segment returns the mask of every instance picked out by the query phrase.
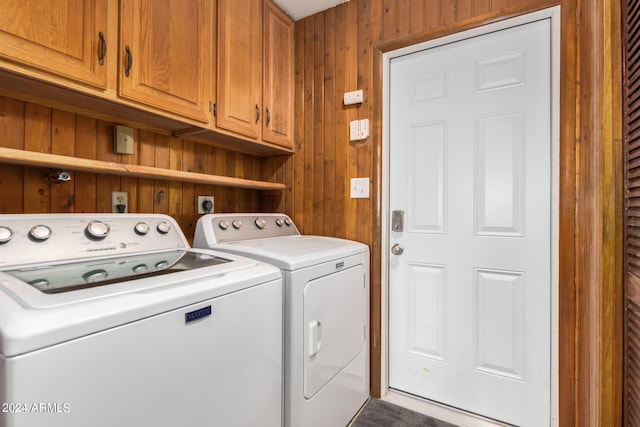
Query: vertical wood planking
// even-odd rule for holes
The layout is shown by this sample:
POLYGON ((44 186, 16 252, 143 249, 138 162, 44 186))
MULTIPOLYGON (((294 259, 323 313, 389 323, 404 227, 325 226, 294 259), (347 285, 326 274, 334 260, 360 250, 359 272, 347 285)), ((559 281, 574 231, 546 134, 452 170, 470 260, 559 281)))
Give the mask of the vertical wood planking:
MULTIPOLYGON (((169 140, 171 138, 165 135, 154 134, 153 141, 155 146, 154 159, 154 166, 158 168, 167 169, 171 169, 170 161, 169 140)), ((167 214, 169 213, 169 192, 168 181, 164 180, 154 180, 154 213, 167 214)))
MULTIPOLYGON (((197 199, 195 191, 196 186, 192 183, 182 183, 182 202, 180 208, 179 222, 187 238, 191 245, 195 230, 195 226, 197 219, 197 210, 196 203, 197 199)), ((195 159, 195 143, 190 141, 183 141, 182 147, 183 151, 182 156, 182 170, 189 171, 194 171, 196 162, 195 159)), ((214 211, 216 202, 214 198, 214 211)))
MULTIPOLYGON (((97 149, 97 120, 77 115, 75 123, 75 139, 76 143, 75 150, 75 155, 80 158, 92 159, 96 159, 97 149)), ((97 180, 95 174, 84 172, 76 172, 74 182, 73 180, 75 199, 75 212, 81 213, 96 212, 96 194, 97 180)))
MULTIPOLYGON (((139 164, 145 166, 155 166, 155 150, 154 135, 148 131, 141 130, 138 135, 138 146, 139 164)), ((140 178, 138 181, 138 208, 140 212, 150 213, 154 212, 155 202, 155 194, 154 181, 150 179, 140 178)))
MULTIPOLYGON (((51 153, 66 156, 75 156, 76 134, 74 114, 57 110, 52 110, 51 118, 52 122, 51 153)), ((52 212, 63 213, 72 213, 75 209, 75 203, 74 199, 75 191, 73 184, 75 180, 75 172, 71 171, 67 171, 71 177, 71 181, 62 183, 57 181, 51 181, 50 203, 52 212)))
POLYGON ((294 122, 294 147, 296 154, 288 161, 292 163, 293 184, 290 190, 292 194, 287 203, 290 207, 289 212, 296 224, 301 228, 303 223, 303 213, 304 209, 303 200, 304 181, 305 123, 306 112, 305 114, 307 92, 305 85, 306 81, 305 52, 306 47, 305 40, 306 31, 305 24, 306 20, 296 22, 294 30, 295 46, 294 70, 295 86, 295 101, 294 110, 296 116, 294 122))
POLYGON ((336 17, 335 8, 327 10, 324 26, 324 45, 323 54, 324 58, 323 83, 325 89, 323 119, 323 128, 327 130, 324 135, 324 146, 321 158, 324 172, 324 181, 323 186, 326 190, 323 195, 322 206, 322 234, 334 234, 334 221, 326 220, 334 217, 335 181, 335 134, 336 130, 335 121, 335 105, 342 102, 342 98, 335 92, 335 81, 336 17))
POLYGON ((347 179, 347 171, 346 150, 349 146, 347 113, 347 109, 354 109, 353 105, 346 107, 340 99, 340 95, 358 88, 347 85, 346 74, 347 50, 351 47, 347 46, 347 31, 348 27, 347 16, 347 7, 344 3, 335 8, 336 23, 335 46, 336 57, 334 62, 335 72, 334 82, 336 94, 335 117, 335 126, 333 130, 335 134, 334 159, 334 167, 335 173, 333 202, 333 215, 329 221, 332 225, 333 230, 332 235, 338 237, 344 237, 346 233, 344 217, 346 212, 345 186, 347 179))
POLYGON ((304 61, 305 65, 304 86, 305 93, 304 100, 304 119, 305 125, 303 140, 304 148, 300 155, 304 157, 302 203, 303 209, 300 215, 302 220, 301 224, 302 232, 308 234, 313 232, 313 206, 315 186, 313 180, 314 176, 313 171, 313 157, 315 144, 314 137, 314 108, 315 104, 314 77, 314 46, 313 39, 315 22, 313 17, 305 19, 304 50, 304 61))
MULTIPOLYGON (((183 223, 182 212, 182 208, 183 200, 182 183, 173 181, 169 181, 167 194, 168 204, 168 214, 183 223)), ((183 166, 183 146, 181 140, 171 137, 168 142, 169 162, 169 168, 175 170, 182 170, 183 166)))
MULTIPOLYGON (((358 59, 359 61, 358 26, 360 25, 359 18, 359 2, 350 1, 347 4, 345 64, 345 83, 347 90, 363 89, 364 97, 368 95, 364 92, 364 88, 359 80, 358 59)), ((341 196, 345 198, 346 207, 345 218, 341 220, 345 222, 345 228, 343 237, 350 239, 356 238, 357 234, 356 229, 358 225, 358 218, 357 205, 354 199, 349 198, 350 179, 358 177, 357 158, 354 147, 354 143, 349 141, 348 135, 344 149, 344 153, 346 165, 345 188, 345 192, 341 196)), ((358 119, 358 106, 352 106, 347 108, 346 113, 346 121, 347 125, 352 121, 358 119)))
MULTIPOLYGON (((51 111, 49 108, 31 104, 26 104, 25 109, 25 123, 24 142, 26 150, 49 153, 51 148, 51 111)), ((29 212, 42 213, 50 212, 50 187, 46 177, 47 171, 41 169, 31 168, 26 168, 24 178, 24 210, 29 212)))
MULTIPOLYGON (((121 177, 109 175, 98 175, 97 179, 96 196, 96 212, 112 212, 112 201, 111 192, 120 190, 121 177)), ((97 159, 101 160, 119 162, 119 156, 113 152, 113 126, 106 122, 98 121, 98 128, 96 146, 96 153, 97 159)))
POLYGON ((426 9, 424 0, 410 0, 409 8, 410 12, 408 34, 415 34, 424 30, 426 26, 426 13, 425 9, 426 9))
POLYGON ((314 15, 313 49, 314 57, 314 88, 322 88, 319 92, 314 90, 314 127, 313 144, 314 148, 313 155, 313 175, 312 179, 314 191, 312 193, 311 198, 313 202, 311 219, 312 229, 315 234, 323 234, 323 229, 325 218, 323 218, 323 213, 325 197, 324 176, 325 176, 324 165, 325 154, 324 151, 324 138, 325 134, 324 127, 325 90, 324 57, 325 36, 324 32, 325 28, 325 17, 327 13, 314 15))
MULTIPOLYGON (((0 97, 0 134, 4 143, 7 148, 24 149, 24 128, 25 122, 24 118, 25 104, 21 101, 14 100, 0 97)), ((22 213, 24 204, 23 199, 24 168, 16 165, 0 165, 0 185, 2 196, 0 199, 0 213, 22 213)))

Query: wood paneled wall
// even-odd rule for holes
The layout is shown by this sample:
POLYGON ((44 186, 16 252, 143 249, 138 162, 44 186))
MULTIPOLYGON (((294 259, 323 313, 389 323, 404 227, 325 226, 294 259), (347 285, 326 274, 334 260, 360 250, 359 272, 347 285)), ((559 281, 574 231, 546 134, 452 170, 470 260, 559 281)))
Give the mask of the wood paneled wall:
POLYGON ((197 194, 214 194, 217 211, 236 212, 259 211, 283 211, 291 215, 305 234, 322 234, 362 241, 371 246, 372 312, 372 392, 379 395, 381 352, 381 150, 381 52, 387 51, 555 5, 562 7, 561 44, 560 264, 559 327, 559 426, 620 425, 621 349, 619 345, 621 280, 619 203, 622 164, 619 152, 620 127, 615 113, 619 110, 619 6, 615 0, 353 0, 297 22, 295 36, 295 143, 296 155, 260 159, 137 129, 137 153, 132 156, 113 155, 110 123, 6 98, 0 98, 0 146, 161 167, 287 183, 285 194, 72 172, 71 184, 48 183, 43 169, 0 165, 0 213, 69 212, 110 212, 110 191, 129 191, 130 211, 167 213, 177 218, 189 238, 197 218, 195 199, 197 194), (349 142, 348 122, 365 118, 371 119, 371 138, 360 142, 349 142), (370 177, 370 199, 349 199, 349 178, 370 177), (342 93, 363 88, 364 104, 346 107, 342 105, 342 93))
POLYGON ((336 7, 296 22, 295 76, 296 80, 296 154, 282 165, 285 180, 290 189, 283 206, 305 233, 330 235, 362 241, 372 248, 371 338, 372 364, 371 377, 373 394, 379 396, 381 352, 381 250, 381 200, 381 57, 384 52, 556 5, 561 5, 560 193, 559 294, 559 419, 562 426, 620 425, 621 414, 620 277, 620 185, 619 124, 615 117, 619 109, 620 71, 619 34, 619 5, 611 0, 368 0, 351 0, 336 7), (347 125, 352 119, 371 119, 371 138, 361 142, 349 142, 347 125), (370 177, 371 199, 349 199, 349 178, 370 177), (364 104, 345 107, 342 103, 343 93, 357 89, 364 90, 364 104))
MULTIPOLYGON (((135 130, 135 153, 131 155, 113 154, 113 124, 63 111, 0 96, 0 146, 4 147, 108 161, 259 180, 266 176, 270 179, 280 179, 278 161, 270 160, 270 173, 265 172, 266 159, 228 151, 139 129, 135 130)), ((216 212, 262 212, 263 206, 280 211, 283 195, 279 193, 263 195, 261 191, 206 185, 75 172, 69 171, 73 179, 66 183, 51 182, 46 178, 50 171, 46 169, 0 164, 0 213, 40 213, 111 212, 111 191, 128 191, 129 212, 150 212, 168 214, 176 218, 190 242, 198 217, 196 204, 198 195, 214 195, 216 212)))

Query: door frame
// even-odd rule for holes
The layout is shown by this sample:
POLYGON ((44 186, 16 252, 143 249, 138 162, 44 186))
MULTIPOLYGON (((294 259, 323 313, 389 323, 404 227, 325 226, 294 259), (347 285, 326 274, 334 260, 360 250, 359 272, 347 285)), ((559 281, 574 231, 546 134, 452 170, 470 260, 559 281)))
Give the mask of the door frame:
POLYGON ((419 401, 405 398, 392 391, 388 386, 389 316, 389 241, 390 214, 389 197, 389 77, 390 63, 392 58, 451 43, 543 19, 550 19, 551 37, 551 154, 551 209, 552 213, 551 230, 551 275, 551 366, 551 425, 558 425, 559 421, 559 299, 560 181, 560 60, 561 6, 555 6, 549 8, 426 41, 382 53, 382 98, 381 197, 380 221, 381 251, 381 323, 380 345, 381 349, 380 371, 380 390, 381 398, 410 405, 415 409, 428 413, 444 410, 427 403, 422 405, 419 401))

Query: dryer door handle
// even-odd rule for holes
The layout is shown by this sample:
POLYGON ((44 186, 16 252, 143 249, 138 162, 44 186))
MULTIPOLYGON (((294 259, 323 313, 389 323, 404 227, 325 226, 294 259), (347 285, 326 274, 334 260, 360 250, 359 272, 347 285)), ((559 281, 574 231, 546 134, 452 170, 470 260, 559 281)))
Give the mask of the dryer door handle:
POLYGON ((308 354, 309 358, 313 358, 317 354, 320 349, 322 345, 321 322, 315 320, 308 322, 308 354))

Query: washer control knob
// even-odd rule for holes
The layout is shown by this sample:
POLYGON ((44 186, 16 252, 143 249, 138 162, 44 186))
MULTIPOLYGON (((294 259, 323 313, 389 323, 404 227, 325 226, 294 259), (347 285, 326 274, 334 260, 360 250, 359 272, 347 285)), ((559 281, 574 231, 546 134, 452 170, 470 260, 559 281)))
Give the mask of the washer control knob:
POLYGON ((145 264, 140 264, 135 266, 134 266, 132 270, 135 273, 140 274, 145 272, 148 270, 148 266, 145 264))
POLYGON ((236 219, 237 220, 233 220, 232 224, 235 229, 240 229, 242 227, 242 223, 241 221, 236 219))
POLYGON ((50 286, 50 284, 49 280, 42 278, 38 279, 36 279, 29 282, 28 282, 31 286, 35 287, 40 290, 44 290, 50 286))
POLYGON ((110 226, 102 221, 94 220, 87 225, 86 230, 90 237, 97 239, 103 239, 109 235, 110 231, 110 226))
POLYGON ((220 220, 218 226, 219 224, 219 228, 223 230, 227 230, 229 228, 229 224, 227 220, 220 220))
POLYGON ((147 235, 150 230, 150 228, 148 224, 144 222, 139 222, 134 226, 134 230, 137 234, 142 235, 147 235))
POLYGON ((287 226, 291 226, 292 224, 292 220, 290 218, 286 218, 285 221, 284 221, 287 226))
POLYGON ((277 226, 281 227, 284 223, 284 222, 281 218, 277 218, 275 222, 277 226))
POLYGON ((32 227, 29 233, 30 237, 38 241, 44 241, 51 237, 52 233, 52 231, 48 226, 44 225, 37 225, 33 227, 32 227))
POLYGON ((157 225, 157 231, 162 234, 168 234, 171 229, 171 227, 168 222, 162 221, 157 225))
POLYGON ((13 231, 9 228, 5 226, 0 226, 0 244, 9 242, 13 237, 13 231))
POLYGON ((161 270, 165 269, 170 266, 169 262, 165 261, 160 261, 156 263, 155 266, 157 270, 161 270))
POLYGON ((255 220, 255 224, 258 228, 259 229, 264 229, 266 225, 266 220, 263 218, 258 218, 255 220))
POLYGON ((93 270, 86 273, 82 276, 86 283, 93 283, 101 281, 107 279, 108 275, 107 271, 103 269, 96 269, 98 270, 93 270))

